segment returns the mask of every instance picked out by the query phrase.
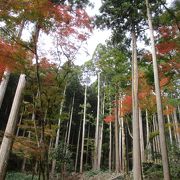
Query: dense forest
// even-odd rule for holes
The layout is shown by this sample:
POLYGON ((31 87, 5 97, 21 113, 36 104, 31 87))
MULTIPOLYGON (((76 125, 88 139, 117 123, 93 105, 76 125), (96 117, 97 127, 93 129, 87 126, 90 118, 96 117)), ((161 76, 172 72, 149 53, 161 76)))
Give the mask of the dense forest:
POLYGON ((180 180, 180 83, 179 79, 180 57, 180 1, 172 0, 170 4, 163 0, 103 0, 98 14, 91 18, 86 11, 88 7, 93 9, 93 3, 89 0, 0 0, 0 180, 19 180, 23 179, 56 180, 77 180, 100 179, 104 180, 119 179, 149 180, 153 179, 180 180), (98 44, 91 58, 86 60, 82 65, 77 65, 75 61, 83 51, 88 52, 87 41, 95 29, 103 30, 107 29, 111 30, 111 35, 105 44, 98 44))

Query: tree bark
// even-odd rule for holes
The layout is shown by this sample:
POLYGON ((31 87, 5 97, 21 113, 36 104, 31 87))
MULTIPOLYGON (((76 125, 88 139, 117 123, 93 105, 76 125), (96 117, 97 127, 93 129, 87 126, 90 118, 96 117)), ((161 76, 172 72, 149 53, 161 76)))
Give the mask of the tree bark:
POLYGON ((148 161, 152 159, 151 156, 151 148, 149 140, 149 131, 150 133, 149 126, 148 113, 147 108, 146 110, 146 141, 147 155, 147 159, 148 161))
MULTIPOLYGON (((99 131, 99 139, 98 154, 98 160, 97 169, 100 169, 101 163, 102 152, 102 148, 103 134, 104 124, 103 119, 101 123, 100 122, 99 131)), ((102 115, 103 116, 104 116, 105 102, 105 92, 103 97, 102 104, 102 113, 101 111, 102 115)))
POLYGON ((126 152, 125 137, 124 123, 124 119, 125 118, 121 117, 121 121, 122 135, 122 171, 125 172, 126 166, 126 152))
POLYGON ((88 162, 89 150, 89 144, 90 130, 90 122, 88 125, 87 139, 87 144, 86 155, 86 159, 85 163, 87 166, 88 162))
POLYGON ((116 100, 115 115, 115 172, 118 173, 119 173, 120 169, 119 154, 119 131, 118 116, 118 99, 116 94, 115 102, 116 100))
POLYGON ((111 173, 112 167, 112 157, 111 159, 112 155, 112 125, 110 121, 109 126, 109 170, 111 173))
POLYGON ((79 150, 79 146, 80 142, 79 144, 80 140, 80 136, 82 123, 82 120, 81 120, 79 129, 78 136, 77 146, 76 153, 75 166, 75 172, 77 172, 77 166, 78 158, 79 150))
MULTIPOLYGON (((169 135, 169 139, 172 146, 173 141, 172 138, 172 134, 171 125, 170 118, 169 114, 167 114, 168 126, 169 135)), ((168 106, 166 106, 167 111, 168 110, 168 106)))
MULTIPOLYGON (((66 84, 64 90, 63 94, 63 98, 60 105, 59 116, 58 125, 58 129, 56 133, 55 147, 53 148, 57 148, 58 146, 60 134, 61 119, 60 115, 61 116, 63 108, 65 95, 66 93, 66 84)), ((53 160, 52 163, 52 167, 51 171, 52 177, 54 175, 55 171, 56 164, 56 160, 53 160)))
POLYGON ((140 107, 139 109, 139 124, 140 128, 139 126, 140 132, 140 141, 141 155, 141 161, 144 162, 145 161, 144 146, 144 139, 143 128, 142 117, 142 113, 140 107))
POLYGON ((72 121, 74 106, 75 94, 74 92, 72 103, 71 111, 70 116, 69 127, 67 141, 67 145, 69 145, 70 136, 71 130, 72 121))
POLYGON ((178 121, 177 119, 176 108, 173 112, 173 116, 175 127, 175 131, 177 143, 177 144, 180 149, 180 135, 178 121))
POLYGON ((84 144, 85 130, 86 116, 86 110, 87 96, 87 85, 85 85, 84 101, 84 108, 83 119, 82 134, 82 139, 81 150, 80 165, 80 173, 82 173, 83 169, 83 160, 84 148, 84 144))
POLYGON ((10 72, 6 69, 4 72, 1 83, 0 84, 0 109, 2 104, 4 97, 5 93, 9 79, 10 75, 10 72))
POLYGON ((141 180, 142 178, 141 157, 140 146, 140 142, 139 123, 139 117, 138 98, 138 71, 137 54, 136 39, 135 30, 132 30, 131 34, 132 36, 132 97, 133 121, 133 174, 134 180, 141 180))
POLYGON ((97 103, 97 113, 96 124, 95 139, 95 144, 94 159, 94 168, 92 169, 96 170, 98 167, 97 168, 98 164, 98 147, 99 143, 98 141, 99 137, 98 139, 99 135, 99 123, 100 107, 100 72, 98 72, 98 79, 97 77, 98 81, 98 88, 97 103))
POLYGON ((165 132, 163 116, 162 110, 161 95, 159 81, 158 67, 156 54, 154 37, 153 30, 152 19, 150 11, 149 3, 148 0, 146 0, 147 14, 149 27, 151 43, 152 52, 153 66, 154 75, 155 87, 156 98, 157 108, 158 119, 160 136, 160 143, 162 155, 163 170, 164 178, 166 180, 170 180, 170 173, 168 156, 166 142, 165 136, 165 132))
POLYGON ((23 91, 25 86, 26 81, 25 79, 25 75, 23 74, 21 74, 19 80, 15 95, 12 106, 10 114, 8 119, 8 123, 7 123, 4 135, 1 145, 0 150, 0 179, 3 180, 5 179, 6 170, 8 162, 9 156, 11 149, 13 141, 13 137, 15 132, 15 129, 17 125, 17 118, 20 105, 23 91))

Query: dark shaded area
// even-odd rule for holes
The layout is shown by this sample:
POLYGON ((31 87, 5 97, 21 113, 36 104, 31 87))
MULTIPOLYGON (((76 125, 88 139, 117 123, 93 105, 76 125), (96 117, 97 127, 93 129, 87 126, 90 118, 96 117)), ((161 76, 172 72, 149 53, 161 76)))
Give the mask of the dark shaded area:
POLYGON ((2 106, 0 110, 0 130, 3 131, 4 131, 7 123, 8 119, 12 104, 16 89, 18 81, 19 76, 14 74, 11 74, 9 80, 7 88, 4 99, 3 100, 2 106))

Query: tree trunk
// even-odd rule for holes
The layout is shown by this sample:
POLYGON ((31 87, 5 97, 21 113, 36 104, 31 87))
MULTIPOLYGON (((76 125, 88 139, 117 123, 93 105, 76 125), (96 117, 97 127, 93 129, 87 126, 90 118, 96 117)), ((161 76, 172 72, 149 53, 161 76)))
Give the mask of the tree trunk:
POLYGON ((125 172, 126 164, 127 164, 126 161, 126 151, 125 136, 124 122, 124 118, 122 116, 121 118, 121 122, 122 136, 122 171, 125 172))
POLYGON ((8 70, 5 70, 3 75, 2 80, 0 84, 0 109, 4 98, 4 97, 8 82, 9 81, 10 73, 8 70))
POLYGON ((6 170, 8 162, 9 156, 11 149, 16 126, 17 126, 17 118, 20 105, 23 91, 25 86, 26 81, 25 79, 25 75, 23 74, 21 74, 19 80, 15 95, 12 106, 8 121, 4 135, 1 145, 0 150, 0 179, 3 180, 5 179, 6 170))
POLYGON ((143 121, 142 117, 142 113, 140 107, 139 110, 139 124, 140 128, 139 126, 140 132, 140 141, 141 155, 141 161, 144 162, 145 161, 144 148, 144 137, 143 130, 143 126, 142 119, 143 121))
POLYGON ((164 178, 165 180, 169 180, 170 178, 170 173, 168 156, 166 144, 165 133, 163 115, 162 110, 161 95, 160 91, 159 78, 157 61, 156 56, 155 43, 154 38, 152 21, 149 4, 148 0, 146 0, 147 13, 149 28, 150 32, 151 46, 152 50, 153 68, 154 73, 155 89, 156 96, 157 110, 158 118, 160 137, 160 141, 162 156, 163 170, 164 178))
POLYGON ((69 127, 67 141, 67 145, 69 145, 70 135, 71 131, 72 119, 73 115, 74 105, 75 94, 74 92, 72 103, 71 111, 70 116, 69 127))
MULTIPOLYGON (((59 116, 58 125, 58 129, 56 133, 55 147, 53 148, 57 148, 58 146, 60 134, 61 119, 60 115, 61 116, 63 108, 65 95, 66 93, 66 84, 64 90, 63 94, 63 98, 60 105, 59 116)), ((54 176, 56 164, 56 160, 53 160, 52 163, 52 167, 51 172, 52 176, 54 176)))
POLYGON ((90 122, 88 125, 87 140, 87 144, 86 155, 86 159, 85 163, 87 166, 88 162, 89 148, 89 144, 90 130, 90 122))
MULTIPOLYGON (((0 109, 4 98, 5 92, 6 91, 9 80, 10 74, 10 72, 7 68, 4 72, 1 83, 0 84, 0 109)), ((25 23, 25 21, 23 20, 20 26, 20 27, 17 37, 18 41, 21 37, 22 33, 25 23)))
POLYGON ((112 157, 111 159, 112 155, 112 125, 110 121, 109 126, 109 170, 111 173, 112 167, 112 157))
POLYGON ((86 105, 87 101, 86 103, 87 99, 86 101, 87 97, 87 85, 85 85, 84 101, 84 108, 83 119, 82 134, 82 139, 81 150, 80 165, 80 173, 82 173, 83 169, 83 160, 84 148, 84 144, 85 130, 86 116, 86 105))
MULTIPOLYGON (((171 146, 173 142, 172 137, 172 133, 171 126, 170 117, 168 113, 167 116, 168 124, 169 138, 171 146)), ((168 110, 168 106, 166 106, 167 112, 168 110)))
POLYGON ((139 117, 138 98, 138 70, 137 55, 136 38, 135 31, 134 29, 131 33, 132 37, 132 100, 133 118, 133 156, 133 174, 134 180, 141 180, 142 178, 141 157, 140 146, 140 142, 139 123, 139 117))
POLYGON ((115 98, 116 103, 115 112, 115 172, 118 173, 119 173, 120 169, 119 154, 119 131, 118 116, 118 99, 116 94, 116 100, 115 98))
POLYGON ((98 141, 99 137, 98 139, 99 135, 99 123, 100 107, 100 72, 98 72, 98 88, 97 103, 97 113, 96 124, 95 139, 95 145, 94 149, 95 147, 94 156, 94 168, 92 169, 96 170, 97 169, 98 161, 98 147, 99 143, 98 141))
POLYGON ((119 117, 119 171, 122 171, 122 129, 120 120, 121 120, 119 117))
MULTIPOLYGON (((103 120, 102 120, 99 127, 99 140, 98 155, 98 160, 97 169, 100 169, 101 165, 101 160, 102 152, 102 148, 103 134, 104 123, 103 120)), ((105 92, 103 98, 102 102, 103 100, 102 105, 102 116, 104 116, 105 102, 105 92)))
POLYGON ((82 120, 81 120, 79 129, 78 136, 77 146, 76 153, 75 166, 75 172, 77 172, 77 166, 78 158, 79 150, 79 146, 80 142, 79 144, 80 140, 80 136, 82 123, 82 120))
POLYGON ((176 108, 173 112, 173 116, 175 127, 175 131, 177 143, 177 144, 180 149, 180 135, 178 121, 177 119, 176 108))
POLYGON ((146 111, 146 141, 147 155, 147 159, 148 161, 151 160, 151 148, 149 140, 149 131, 150 133, 149 126, 148 113, 147 108, 146 111))

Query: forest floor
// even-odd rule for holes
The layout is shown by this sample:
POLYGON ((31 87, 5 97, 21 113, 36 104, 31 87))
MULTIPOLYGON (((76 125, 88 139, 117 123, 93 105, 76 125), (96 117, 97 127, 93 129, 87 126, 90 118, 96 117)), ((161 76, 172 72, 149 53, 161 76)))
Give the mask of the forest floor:
POLYGON ((88 172, 89 173, 79 174, 81 173, 72 174, 72 175, 67 177, 67 178, 64 179, 67 180, 123 180, 125 179, 123 175, 118 173, 117 175, 117 173, 113 173, 101 172, 97 174, 94 174, 94 175, 88 172))
MULTIPOLYGON (((65 176, 62 178, 61 176, 57 177, 51 178, 51 180, 130 180, 130 178, 124 178, 124 176, 122 174, 118 173, 111 173, 99 171, 100 172, 88 171, 85 173, 73 173, 69 175, 65 176)), ((32 180, 32 176, 33 175, 24 173, 18 172, 8 172, 7 177, 6 175, 6 180, 32 180)), ((33 180, 38 180, 38 177, 36 176, 34 176, 33 180)))

